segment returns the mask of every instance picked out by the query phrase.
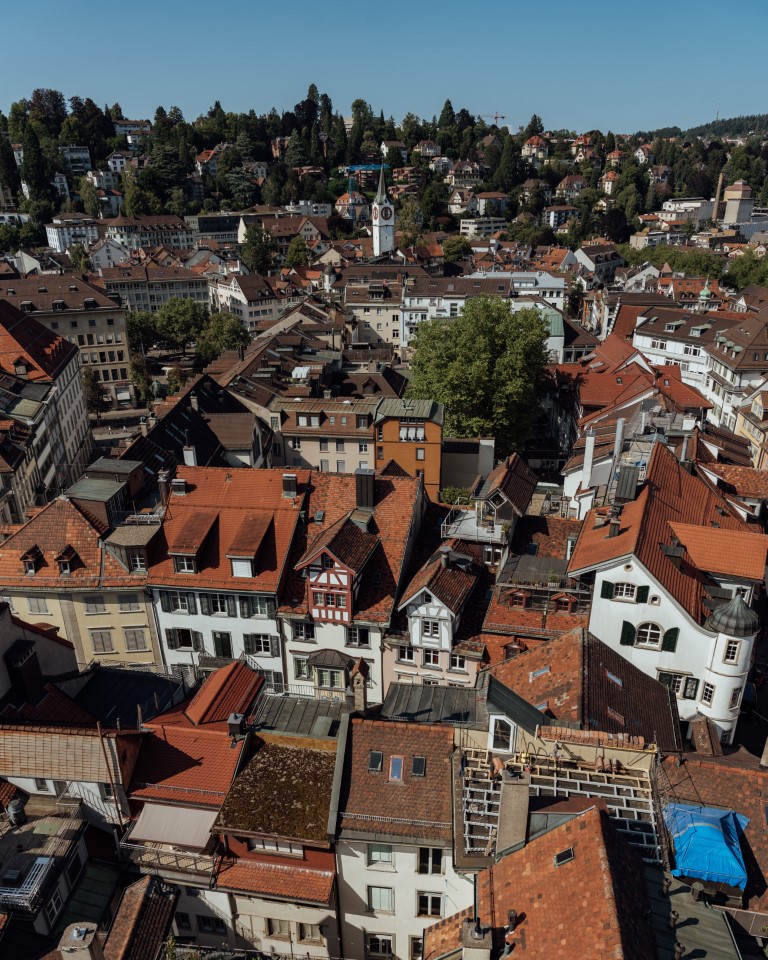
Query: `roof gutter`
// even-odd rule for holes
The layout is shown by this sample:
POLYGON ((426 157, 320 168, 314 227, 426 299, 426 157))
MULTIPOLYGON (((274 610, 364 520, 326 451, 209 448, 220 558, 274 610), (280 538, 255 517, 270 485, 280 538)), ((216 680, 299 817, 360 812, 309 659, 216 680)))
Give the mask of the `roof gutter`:
POLYGON ((340 795, 343 777, 346 747, 347 743, 350 719, 350 714, 345 712, 341 716, 338 735, 336 757, 326 832, 328 841, 333 843, 337 832, 340 795))

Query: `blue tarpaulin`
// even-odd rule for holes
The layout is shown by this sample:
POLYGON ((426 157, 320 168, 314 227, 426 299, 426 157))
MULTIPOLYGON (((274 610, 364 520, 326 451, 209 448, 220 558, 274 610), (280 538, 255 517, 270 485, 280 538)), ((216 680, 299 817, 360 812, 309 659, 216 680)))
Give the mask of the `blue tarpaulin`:
POLYGON ((691 877, 707 881, 726 884, 743 890, 747 881, 747 874, 740 846, 740 836, 750 819, 733 811, 685 804, 667 804, 664 808, 664 820, 673 840, 675 853, 675 868, 670 872, 675 876, 691 877))

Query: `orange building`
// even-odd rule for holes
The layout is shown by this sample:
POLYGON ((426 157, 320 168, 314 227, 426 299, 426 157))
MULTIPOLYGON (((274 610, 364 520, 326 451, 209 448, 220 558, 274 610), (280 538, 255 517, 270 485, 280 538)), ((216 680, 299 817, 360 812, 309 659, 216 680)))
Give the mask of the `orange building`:
POLYGON ((374 425, 376 441, 376 467, 380 468, 391 459, 411 476, 423 478, 425 489, 431 499, 437 501, 440 485, 444 409, 442 405, 431 400, 415 400, 395 398, 386 398, 379 403, 374 418, 374 425))

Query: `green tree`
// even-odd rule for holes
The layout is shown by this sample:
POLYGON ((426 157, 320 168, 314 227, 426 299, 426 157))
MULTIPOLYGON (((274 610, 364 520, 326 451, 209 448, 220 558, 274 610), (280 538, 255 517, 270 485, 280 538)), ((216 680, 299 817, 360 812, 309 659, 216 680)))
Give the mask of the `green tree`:
POLYGON ((294 237, 289 245, 286 253, 285 266, 290 268, 301 267, 308 267, 311 261, 311 253, 305 239, 298 235, 294 237))
POLYGON ((9 189, 14 197, 20 192, 20 179, 12 148, 9 140, 0 132, 0 185, 3 185, 9 189))
POLYGON ((110 405, 104 394, 102 383, 98 376, 97 372, 91 368, 87 368, 83 370, 83 387, 86 406, 88 412, 95 415, 98 423, 100 421, 102 413, 108 409, 110 405))
POLYGON ((232 350, 246 347, 251 341, 251 335, 240 318, 228 312, 215 313, 209 318, 197 340, 196 349, 196 356, 204 363, 208 363, 220 356, 227 350, 232 350))
POLYGON ((174 395, 179 392, 184 385, 187 379, 187 375, 185 370, 179 366, 175 366, 168 372, 167 381, 167 389, 169 395, 174 395))
POLYGON ((81 273, 85 271, 87 267, 88 260, 84 246, 75 242, 69 250, 69 255, 75 271, 81 273))
POLYGON ((397 214, 397 233, 401 236, 404 247, 411 247, 417 244, 422 237, 424 217, 419 205, 414 197, 406 197, 397 214))
POLYGON ((52 185, 52 171, 42 151, 39 138, 33 123, 28 123, 25 131, 23 143, 23 157, 21 169, 22 178, 27 185, 31 200, 46 200, 54 203, 57 193, 52 185))
POLYGON ((159 337, 170 349, 181 350, 182 354, 186 353, 187 346, 198 339, 208 320, 208 311, 206 306, 193 300, 173 297, 160 307, 156 314, 156 326, 159 337))
POLYGON ((446 99, 438 121, 438 128, 442 130, 446 128, 454 128, 456 124, 456 116, 450 99, 446 99))
POLYGON ((734 258, 729 263, 727 271, 721 279, 724 284, 739 291, 752 284, 764 286, 768 283, 768 258, 759 259, 752 250, 747 250, 743 256, 734 258))
POLYGON ((446 263, 454 263, 467 257, 472 253, 472 248, 471 244, 467 238, 456 235, 448 236, 443 242, 442 245, 443 256, 446 263))
POLYGON ((541 136, 544 131, 544 125, 539 115, 533 114, 524 132, 524 138, 528 139, 534 136, 541 136))
POLYGON ((97 190, 92 180, 85 176, 80 179, 78 190, 84 211, 90 216, 95 218, 99 217, 101 209, 97 190))
POLYGON ((244 241, 241 248, 242 259, 248 269, 252 272, 267 275, 273 267, 274 258, 277 252, 277 245, 271 233, 259 223, 247 228, 244 241))
POLYGON ((509 302, 496 297, 479 297, 467 301, 462 314, 455 318, 439 318, 423 322, 418 327, 414 346, 413 373, 408 395, 415 398, 432 399, 445 405, 445 434, 462 437, 495 435, 497 452, 502 455, 523 449, 532 436, 538 412, 537 398, 543 383, 548 356, 546 346, 549 328, 537 309, 528 307, 514 313, 509 302))
POLYGON ((144 310, 128 311, 126 317, 126 330, 129 349, 134 356, 145 356, 147 352, 153 348, 156 342, 160 339, 157 328, 156 315, 144 310))

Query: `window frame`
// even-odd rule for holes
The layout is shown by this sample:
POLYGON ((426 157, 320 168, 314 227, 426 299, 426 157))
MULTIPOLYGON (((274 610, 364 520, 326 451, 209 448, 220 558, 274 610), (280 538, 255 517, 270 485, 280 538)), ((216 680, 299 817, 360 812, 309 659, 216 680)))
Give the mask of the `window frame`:
POLYGON ((656 649, 660 647, 664 634, 664 630, 656 623, 652 621, 645 621, 638 625, 635 632, 635 645, 646 648, 656 649), (650 636, 654 632, 658 632, 658 636, 656 640, 645 639, 641 639, 641 631, 645 631, 646 636, 650 636))
POLYGON ((417 901, 417 907, 416 916, 420 917, 441 918, 443 914, 443 898, 442 894, 428 891, 417 891, 416 895, 417 901), (437 911, 434 910, 437 905, 437 911))
POLYGON ((442 875, 444 872, 444 864, 443 849, 440 847, 431 847, 427 846, 418 848, 417 859, 417 868, 416 872, 420 875, 442 875))
POLYGON ((367 845, 367 866, 372 866, 384 864, 389 866, 394 867, 394 846, 391 844, 386 844, 370 842, 367 845), (379 852, 384 851, 389 856, 374 856, 374 848, 377 848, 379 852))
POLYGON ((613 595, 612 599, 627 602, 635 602, 637 594, 637 585, 627 582, 621 582, 613 583, 613 595))
POLYGON ((700 699, 701 703, 706 706, 711 706, 713 702, 716 689, 716 685, 706 681, 703 684, 700 699))
POLYGON ((367 885, 366 891, 368 912, 373 913, 395 914, 395 891, 393 887, 388 887, 376 885, 367 885), (386 891, 388 902, 388 906, 374 906, 374 899, 378 899, 380 901, 384 899, 381 894, 386 891), (374 897, 374 891, 378 894, 374 897))
POLYGON ((723 662, 729 664, 734 664, 738 662, 741 640, 727 639, 726 646, 723 656, 723 662), (729 652, 733 647, 733 655, 729 657, 729 652))

